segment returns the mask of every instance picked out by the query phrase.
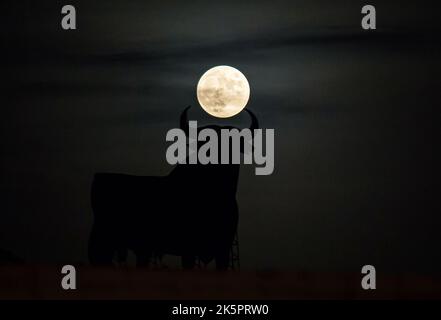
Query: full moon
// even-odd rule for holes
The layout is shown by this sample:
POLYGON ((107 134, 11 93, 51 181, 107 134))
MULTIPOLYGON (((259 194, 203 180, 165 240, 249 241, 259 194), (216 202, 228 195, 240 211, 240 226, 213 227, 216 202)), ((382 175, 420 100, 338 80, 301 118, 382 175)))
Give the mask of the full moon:
POLYGON ((241 112, 244 108, 249 100, 250 92, 249 84, 245 76, 238 70, 229 66, 216 66, 205 72, 200 79, 197 86, 197 97, 201 106, 206 112, 215 117, 222 118, 226 118, 231 117, 241 112))

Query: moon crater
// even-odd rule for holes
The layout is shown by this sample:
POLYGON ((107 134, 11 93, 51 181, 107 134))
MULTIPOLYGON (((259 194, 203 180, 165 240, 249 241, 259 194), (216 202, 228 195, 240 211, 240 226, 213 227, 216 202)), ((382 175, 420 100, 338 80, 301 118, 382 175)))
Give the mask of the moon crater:
POLYGON ((245 76, 238 70, 229 66, 216 66, 205 72, 200 79, 197 86, 197 97, 200 104, 205 111, 211 115, 220 118, 226 118, 231 117, 241 112, 248 102, 250 94, 250 89, 249 84, 245 76))

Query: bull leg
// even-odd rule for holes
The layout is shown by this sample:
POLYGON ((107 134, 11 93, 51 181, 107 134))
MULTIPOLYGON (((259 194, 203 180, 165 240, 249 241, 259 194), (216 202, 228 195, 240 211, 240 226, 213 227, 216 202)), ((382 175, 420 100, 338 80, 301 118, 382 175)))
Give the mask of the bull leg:
POLYGON ((108 232, 104 229, 99 227, 96 223, 94 223, 89 240, 88 247, 88 252, 89 262, 93 265, 112 265, 113 257, 116 249, 113 244, 113 242, 109 236, 108 232))
POLYGON ((149 267, 150 263, 151 253, 152 255, 151 251, 144 249, 135 249, 134 252, 136 256, 136 266, 139 267, 149 267))
POLYGON ((128 249, 123 247, 119 247, 116 252, 116 262, 118 265, 119 266, 125 266, 127 265, 128 249))
POLYGON ((188 269, 193 269, 195 265, 195 256, 191 255, 183 255, 182 258, 182 265, 183 269, 190 270, 188 269))
POLYGON ((216 269, 220 271, 225 271, 228 269, 230 261, 230 249, 229 247, 227 248, 222 248, 218 249, 215 255, 216 269))

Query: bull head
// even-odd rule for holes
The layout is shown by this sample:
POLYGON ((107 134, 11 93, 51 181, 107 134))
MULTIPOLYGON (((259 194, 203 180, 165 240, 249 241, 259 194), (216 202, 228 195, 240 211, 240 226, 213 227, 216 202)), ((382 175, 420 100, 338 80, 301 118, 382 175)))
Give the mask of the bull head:
MULTIPOLYGON (((189 107, 185 108, 180 117, 180 128, 184 131, 187 136, 189 135, 189 126, 188 111, 192 106, 187 106, 189 107)), ((255 132, 254 129, 259 129, 259 125, 258 120, 254 113, 247 109, 246 110, 251 118, 251 124, 249 129, 253 136, 255 132)), ((239 130, 238 128, 231 126, 208 125, 203 127, 198 128, 198 130, 202 130, 208 128, 215 130, 219 134, 222 129, 229 129, 227 130, 235 129, 239 130)), ((240 148, 240 152, 244 154, 244 146, 241 142, 240 148)), ((255 149, 254 148, 254 144, 250 141, 251 146, 251 150, 255 149)), ((244 143, 248 143, 245 140, 244 143)))
MULTIPOLYGON (((188 117, 188 111, 191 107, 192 106, 187 106, 189 107, 185 108, 180 117, 180 128, 188 135, 189 130, 188 123, 189 122, 188 117)), ((255 129, 259 129, 259 125, 258 120, 254 113, 248 109, 244 110, 250 115, 251 119, 251 124, 249 128, 249 131, 250 129, 253 133, 255 129)), ((201 128, 201 129, 209 127, 214 129, 217 130, 222 129, 218 126, 208 126, 201 128)), ((230 126, 224 126, 222 128, 229 129, 237 129, 237 128, 230 126)))

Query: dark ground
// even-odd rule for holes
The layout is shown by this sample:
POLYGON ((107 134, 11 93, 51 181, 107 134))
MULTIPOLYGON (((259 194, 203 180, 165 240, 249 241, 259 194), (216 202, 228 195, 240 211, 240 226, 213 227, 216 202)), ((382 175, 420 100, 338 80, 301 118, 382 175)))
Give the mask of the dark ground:
POLYGON ((246 271, 221 273, 213 271, 202 271, 184 272, 175 270, 165 271, 156 271, 130 268, 120 269, 101 269, 86 267, 77 267, 77 291, 65 291, 61 289, 61 267, 49 266, 24 266, 11 268, 6 267, 0 268, 0 299, 181 299, 329 299, 441 299, 441 278, 408 274, 390 275, 377 273, 377 290, 363 291, 360 286, 361 274, 347 273, 293 272, 277 272, 273 271, 251 272, 246 271))

